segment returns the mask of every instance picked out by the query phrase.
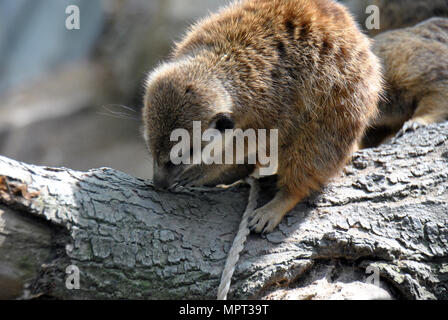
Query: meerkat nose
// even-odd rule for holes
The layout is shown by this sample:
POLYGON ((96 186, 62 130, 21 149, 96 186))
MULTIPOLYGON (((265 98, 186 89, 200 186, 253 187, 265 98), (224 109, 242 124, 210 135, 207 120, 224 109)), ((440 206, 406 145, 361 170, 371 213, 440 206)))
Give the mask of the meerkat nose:
POLYGON ((168 180, 165 175, 155 174, 154 177, 154 181, 153 181, 156 188, 163 189, 168 189, 170 186, 169 178, 168 180))

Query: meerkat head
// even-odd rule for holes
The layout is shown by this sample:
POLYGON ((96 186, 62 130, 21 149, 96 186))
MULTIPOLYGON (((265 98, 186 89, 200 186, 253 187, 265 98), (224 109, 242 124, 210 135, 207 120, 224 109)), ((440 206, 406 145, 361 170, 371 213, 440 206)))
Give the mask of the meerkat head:
MULTIPOLYGON (((164 64, 151 73, 147 79, 143 113, 143 135, 154 162, 154 182, 156 187, 168 188, 175 184, 188 184, 198 177, 193 174, 184 173, 193 166, 200 167, 196 164, 174 164, 172 160, 172 149, 179 142, 171 141, 172 133, 176 130, 183 129, 193 139, 194 122, 200 122, 202 132, 208 129, 216 129, 222 132, 227 129, 234 129, 235 121, 232 116, 232 104, 230 96, 221 83, 206 67, 196 64, 191 60, 186 60, 179 62, 172 62, 164 64)), ((189 141, 190 150, 186 156, 192 156, 193 142, 189 141)), ((206 145, 202 142, 201 148, 206 145)))

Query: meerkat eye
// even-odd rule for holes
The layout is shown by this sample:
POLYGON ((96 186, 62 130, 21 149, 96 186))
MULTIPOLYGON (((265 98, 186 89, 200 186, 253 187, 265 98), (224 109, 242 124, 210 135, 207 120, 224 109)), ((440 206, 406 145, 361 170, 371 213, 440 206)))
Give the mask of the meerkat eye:
POLYGON ((224 132, 227 129, 233 129, 235 126, 235 124, 230 114, 220 114, 216 120, 215 119, 215 124, 214 128, 220 131, 220 132, 224 132))

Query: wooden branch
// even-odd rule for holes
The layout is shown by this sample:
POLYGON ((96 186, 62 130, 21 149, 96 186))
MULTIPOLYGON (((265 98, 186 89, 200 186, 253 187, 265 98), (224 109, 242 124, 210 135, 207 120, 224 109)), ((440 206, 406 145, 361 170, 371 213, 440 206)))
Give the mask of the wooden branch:
MULTIPOLYGON (((171 299, 214 299, 224 263, 247 201, 248 190, 245 185, 229 189, 186 189, 173 193, 155 190, 151 182, 137 179, 112 169, 104 168, 86 172, 33 166, 0 157, 0 297, 18 297, 31 298, 42 295, 63 299, 104 298, 171 299), (80 269, 80 290, 66 289, 66 268, 72 264, 80 269)), ((328 288, 363 287, 364 292, 374 292, 372 285, 366 284, 366 270, 378 270, 382 289, 369 297, 421 299, 448 299, 448 123, 421 128, 391 143, 357 153, 343 174, 320 193, 301 203, 285 219, 276 231, 266 236, 254 234, 250 236, 237 267, 231 287, 230 298, 291 297, 291 290, 271 293, 279 288, 296 287, 296 298, 320 298, 337 297, 328 288)), ((263 186, 268 189, 261 202, 266 202, 272 194, 272 182, 266 181, 263 186)))

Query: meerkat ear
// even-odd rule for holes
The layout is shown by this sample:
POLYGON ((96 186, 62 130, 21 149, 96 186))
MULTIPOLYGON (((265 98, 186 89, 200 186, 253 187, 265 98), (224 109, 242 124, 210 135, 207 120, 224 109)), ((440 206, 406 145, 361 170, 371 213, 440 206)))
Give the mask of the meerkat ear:
POLYGON ((233 118, 231 113, 220 113, 216 115, 211 123, 210 128, 215 129, 221 132, 223 132, 227 129, 234 129, 235 125, 233 118))

